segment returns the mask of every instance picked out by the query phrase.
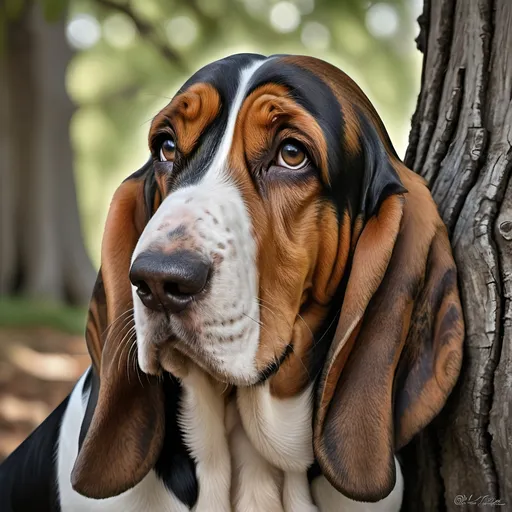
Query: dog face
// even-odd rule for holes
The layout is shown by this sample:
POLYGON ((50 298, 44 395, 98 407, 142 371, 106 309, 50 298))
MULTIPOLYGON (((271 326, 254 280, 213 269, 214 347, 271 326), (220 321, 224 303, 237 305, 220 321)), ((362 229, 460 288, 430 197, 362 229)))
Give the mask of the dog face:
MULTIPOLYGON (((164 200, 142 233, 132 258, 133 295, 140 367, 147 373, 158 373, 172 358, 174 351, 181 351, 219 379, 237 385, 252 385, 278 370, 292 352, 306 359, 315 336, 327 315, 331 300, 340 282, 347 256, 351 222, 355 219, 363 173, 355 162, 360 157, 362 138, 373 134, 362 134, 364 111, 357 112, 353 97, 331 88, 323 78, 330 72, 332 81, 349 82, 340 72, 307 58, 235 56, 208 66, 195 74, 153 121, 149 138, 159 187, 164 200)), ((386 195, 404 190, 396 173, 390 167, 386 195)), ((307 364, 289 372, 298 387, 307 382, 307 364)), ((359 101, 366 101, 359 91, 359 101)))
POLYGON ((87 342, 101 382, 97 407, 74 470, 74 485, 80 492, 97 498, 120 493, 141 479, 155 462, 163 440, 163 394, 156 378, 141 388, 125 374, 126 343, 136 331, 139 366, 146 374, 174 373, 182 358, 193 361, 216 379, 236 386, 252 386, 268 379, 274 397, 291 397, 315 382, 314 453, 326 478, 345 495, 366 501, 381 499, 395 484, 393 454, 438 413, 455 382, 460 368, 463 325, 453 260, 445 229, 424 182, 398 160, 381 121, 367 98, 345 74, 327 63, 309 57, 236 55, 206 66, 185 83, 172 101, 154 118, 148 138, 153 160, 119 187, 110 209, 103 242, 99 292, 92 302, 87 342), (114 471, 92 462, 100 455, 123 469, 114 471), (122 444, 113 433, 120 423, 127 434, 122 444), (118 322, 133 307, 134 325, 118 322), (125 421, 119 422, 120 409, 127 412, 125 421), (103 336, 106 324, 114 327, 103 336))

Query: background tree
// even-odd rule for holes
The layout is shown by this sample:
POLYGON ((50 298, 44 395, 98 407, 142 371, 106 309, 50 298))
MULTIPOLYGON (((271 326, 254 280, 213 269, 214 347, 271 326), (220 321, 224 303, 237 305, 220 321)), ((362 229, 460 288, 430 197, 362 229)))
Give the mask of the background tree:
POLYGON ((72 55, 65 39, 65 21, 63 11, 53 12, 49 7, 46 13, 49 24, 43 17, 42 7, 31 2, 7 2, 1 19, 4 23, 2 56, 0 63, 0 295, 21 294, 29 297, 69 301, 83 304, 87 303, 95 273, 82 241, 73 174, 73 158, 69 136, 69 124, 74 108, 67 95, 65 87, 65 72, 72 55))
POLYGON ((426 0, 420 21, 421 31, 417 43, 424 55, 421 90, 413 120, 406 163, 426 179, 450 232, 458 269, 466 327, 466 341, 462 377, 444 412, 406 449, 407 509, 416 511, 461 510, 456 501, 457 495, 488 496, 505 502, 504 510, 512 507, 512 410, 512 334, 511 330, 512 260, 512 187, 510 179, 512 154, 512 3, 508 0, 426 0))

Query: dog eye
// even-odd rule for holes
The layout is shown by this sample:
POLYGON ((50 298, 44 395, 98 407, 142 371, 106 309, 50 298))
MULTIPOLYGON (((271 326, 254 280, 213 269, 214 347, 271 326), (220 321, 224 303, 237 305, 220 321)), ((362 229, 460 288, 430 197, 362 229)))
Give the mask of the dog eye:
POLYGON ((176 142, 172 139, 167 139, 163 141, 160 150, 160 161, 173 161, 175 157, 176 149, 176 142))
POLYGON ((281 146, 278 154, 277 165, 291 169, 299 169, 303 167, 309 162, 304 147, 298 141, 292 140, 284 142, 281 146))

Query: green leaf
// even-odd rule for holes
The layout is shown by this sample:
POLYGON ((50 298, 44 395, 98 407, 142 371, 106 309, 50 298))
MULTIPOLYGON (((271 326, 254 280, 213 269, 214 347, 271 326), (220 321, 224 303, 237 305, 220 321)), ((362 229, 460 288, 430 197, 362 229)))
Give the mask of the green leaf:
POLYGON ((54 22, 60 19, 67 8, 68 4, 68 0, 43 0, 43 11, 46 21, 50 22, 54 22))

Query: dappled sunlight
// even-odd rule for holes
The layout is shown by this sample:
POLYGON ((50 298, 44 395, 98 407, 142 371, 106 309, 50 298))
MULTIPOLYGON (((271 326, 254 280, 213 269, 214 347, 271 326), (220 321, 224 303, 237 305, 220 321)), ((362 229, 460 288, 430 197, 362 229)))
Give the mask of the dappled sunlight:
POLYGON ((56 381, 74 381, 81 365, 72 357, 65 354, 44 354, 23 346, 12 346, 8 351, 8 359, 20 369, 40 379, 56 381))
POLYGON ((20 444, 52 411, 68 394, 79 377, 89 365, 90 361, 83 337, 64 333, 50 328, 0 328, 0 460, 6 456, 20 444))
POLYGON ((2 421, 13 422, 27 422, 33 424, 34 427, 41 423, 48 415, 52 411, 43 401, 36 401, 22 400, 11 395, 0 396, 0 418, 2 421))

